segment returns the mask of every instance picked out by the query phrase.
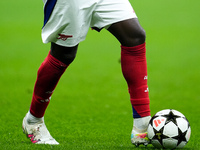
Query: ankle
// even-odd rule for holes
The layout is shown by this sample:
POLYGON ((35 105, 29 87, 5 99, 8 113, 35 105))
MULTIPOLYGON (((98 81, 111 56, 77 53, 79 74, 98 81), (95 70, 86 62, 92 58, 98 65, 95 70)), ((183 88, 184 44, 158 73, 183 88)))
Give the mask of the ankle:
POLYGON ((135 118, 133 122, 133 126, 138 129, 141 130, 146 130, 148 126, 149 122, 151 118, 151 116, 148 116, 140 118, 135 118))
POLYGON ((27 116, 27 123, 30 124, 34 124, 43 120, 44 118, 45 117, 38 118, 34 116, 29 112, 31 111, 28 111, 27 116))

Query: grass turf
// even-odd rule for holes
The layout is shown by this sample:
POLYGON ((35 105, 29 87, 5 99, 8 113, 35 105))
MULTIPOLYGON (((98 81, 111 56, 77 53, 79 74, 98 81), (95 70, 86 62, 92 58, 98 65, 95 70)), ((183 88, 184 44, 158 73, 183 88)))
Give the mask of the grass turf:
MULTIPOLYGON (((1 48, 0 63, 0 82, 1 86, 0 93, 0 118, 1 122, 0 131, 0 149, 90 149, 132 149, 136 148, 130 142, 130 133, 132 126, 132 113, 126 84, 121 73, 119 60, 120 56, 120 44, 108 33, 104 30, 100 33, 93 31, 89 31, 86 41, 80 44, 76 60, 71 65, 61 79, 56 89, 46 113, 45 118, 46 124, 49 130, 55 139, 60 142, 60 146, 38 145, 32 145, 22 132, 21 127, 22 120, 29 107, 37 70, 40 64, 46 56, 50 47, 41 43, 40 34, 43 19, 42 12, 42 1, 12 1, 0 1, 0 16, 1 20, 0 29, 0 44, 1 48)), ((200 44, 198 35, 200 34, 199 28, 200 22, 198 18, 199 14, 199 6, 200 2, 196 0, 192 2, 186 1, 161 1, 157 0, 153 1, 142 1, 137 0, 131 1, 142 25, 145 29, 147 34, 147 52, 148 70, 152 115, 160 110, 168 108, 176 109, 185 114, 190 122, 192 129, 192 135, 190 140, 185 149, 200 149, 199 143, 198 128, 200 124, 199 117, 199 77, 200 73, 199 68, 199 50, 200 44)), ((155 149, 151 146, 143 147, 137 149, 155 149)))

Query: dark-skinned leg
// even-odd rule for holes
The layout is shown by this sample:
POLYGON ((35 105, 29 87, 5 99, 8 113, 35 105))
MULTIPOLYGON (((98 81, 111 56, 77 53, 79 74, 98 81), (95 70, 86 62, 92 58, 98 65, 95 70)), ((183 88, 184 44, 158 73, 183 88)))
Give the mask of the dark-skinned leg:
POLYGON ((54 90, 60 78, 65 71, 66 69, 69 65, 74 59, 77 51, 78 45, 73 47, 66 47, 60 46, 52 42, 51 46, 51 50, 50 52, 44 61, 41 65, 38 71, 37 78, 35 85, 34 90, 32 101, 30 109, 30 113, 34 116, 38 118, 39 118, 43 117, 46 109, 48 105, 54 90))
POLYGON ((51 50, 46 58, 41 65, 38 71, 37 78, 35 85, 31 104, 29 112, 26 115, 23 120, 22 126, 24 131, 24 132, 31 141, 32 143, 45 144, 55 145, 59 144, 50 134, 46 127, 44 123, 44 114, 51 98, 51 96, 60 78, 68 66, 74 59, 76 55, 77 47, 79 46, 71 47, 63 47, 56 44, 52 43, 51 50))
POLYGON ((147 72, 146 57, 145 36, 145 32, 141 26, 140 25, 137 18, 133 19, 131 19, 119 22, 112 25, 108 29, 119 41, 122 45, 121 58, 122 71, 125 78, 128 84, 131 101, 133 108, 133 114, 134 118, 138 118, 148 116, 150 115, 149 102, 148 88, 147 83, 147 72))
POLYGON ((130 95, 130 98, 133 110, 133 116, 134 120, 132 133, 131 136, 131 142, 137 146, 141 144, 147 145, 149 141, 144 138, 146 138, 147 126, 150 119, 149 97, 148 93, 147 78, 147 70, 146 57, 145 36, 145 32, 138 22, 138 19, 130 19, 124 21, 113 24, 108 29, 119 41, 121 44, 121 65, 123 74, 127 82, 130 95))

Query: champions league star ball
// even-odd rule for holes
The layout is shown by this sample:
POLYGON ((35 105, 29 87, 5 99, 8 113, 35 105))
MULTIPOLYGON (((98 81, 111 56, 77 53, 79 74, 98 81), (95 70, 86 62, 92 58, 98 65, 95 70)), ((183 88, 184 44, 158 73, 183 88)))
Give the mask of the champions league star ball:
POLYGON ((185 116, 181 113, 175 110, 170 109, 166 109, 158 112, 152 117, 149 123, 147 133, 148 131, 148 138, 149 138, 152 145, 157 148, 166 148, 170 149, 179 148, 183 148, 188 142, 190 138, 191 132, 190 124, 189 123, 185 116))

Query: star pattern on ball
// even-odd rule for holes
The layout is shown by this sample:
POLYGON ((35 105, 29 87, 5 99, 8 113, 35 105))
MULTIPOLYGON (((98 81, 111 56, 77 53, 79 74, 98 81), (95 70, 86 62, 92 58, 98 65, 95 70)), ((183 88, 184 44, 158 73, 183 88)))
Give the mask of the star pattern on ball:
POLYGON ((178 135, 174 137, 173 138, 177 140, 178 140, 177 146, 178 145, 182 142, 182 141, 187 143, 186 134, 187 134, 187 130, 184 132, 182 132, 178 127, 178 135))
POLYGON ((154 137, 152 139, 158 140, 161 145, 163 145, 162 141, 164 140, 162 139, 169 138, 163 134, 164 127, 163 127, 158 131, 154 128, 153 128, 155 136, 154 134, 154 137))
POLYGON ((169 123, 170 121, 174 123, 176 126, 177 124, 176 118, 177 120, 177 118, 181 118, 181 116, 175 115, 171 109, 169 113, 170 114, 162 115, 162 116, 166 118, 166 123, 165 124, 169 123))

